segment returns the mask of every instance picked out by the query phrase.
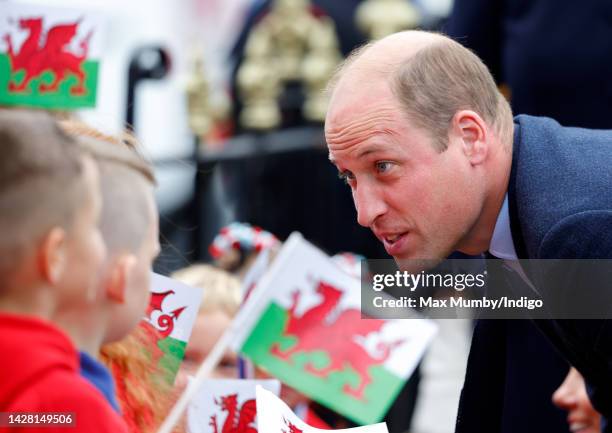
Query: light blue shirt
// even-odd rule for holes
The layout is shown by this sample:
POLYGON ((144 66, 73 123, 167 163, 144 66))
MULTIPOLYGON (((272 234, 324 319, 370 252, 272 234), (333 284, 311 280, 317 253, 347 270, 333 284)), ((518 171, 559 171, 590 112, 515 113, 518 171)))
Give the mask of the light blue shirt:
POLYGON ((489 248, 490 254, 501 259, 523 279, 523 280, 534 292, 539 293, 524 271, 519 261, 513 241, 510 220, 508 200, 508 194, 506 193, 502 207, 498 216, 489 248))
POLYGON ((518 260, 518 258, 514 244, 511 231, 508 201, 508 196, 506 193, 504 200, 500 213, 499 213, 491 240, 489 250, 490 254, 501 259, 508 260, 518 260))

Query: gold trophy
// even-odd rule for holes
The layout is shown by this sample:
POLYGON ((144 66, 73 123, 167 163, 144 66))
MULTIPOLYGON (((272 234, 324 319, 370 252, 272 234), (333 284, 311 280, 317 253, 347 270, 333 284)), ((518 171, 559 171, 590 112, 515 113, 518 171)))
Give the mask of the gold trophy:
POLYGON ((209 101, 209 89, 205 74, 202 56, 195 56, 191 73, 186 84, 186 89, 189 127, 196 136, 200 137, 201 142, 211 129, 211 121, 209 101))
POLYGON ((328 103, 328 96, 324 90, 329 80, 342 59, 339 49, 334 25, 331 19, 325 17, 319 20, 320 24, 311 35, 309 39, 309 44, 310 50, 306 56, 302 64, 302 75, 305 86, 306 99, 303 108, 304 117, 311 121, 324 121, 326 114, 328 103))
POLYGON ((238 71, 237 83, 243 106, 240 122, 243 127, 254 130, 269 130, 280 126, 281 118, 278 100, 282 87, 288 82, 301 81, 304 85, 306 100, 303 109, 305 117, 310 120, 320 121, 324 119, 327 102, 322 90, 341 59, 333 22, 328 18, 317 18, 311 12, 311 3, 307 0, 275 0, 270 11, 252 30, 246 45, 244 59, 238 71))
POLYGON ((237 74, 237 84, 243 105, 240 117, 240 124, 247 129, 261 130, 272 129, 280 125, 281 116, 277 101, 280 90, 280 80, 277 70, 277 61, 272 54, 272 41, 269 33, 264 29, 257 27, 251 33, 245 49, 245 58, 237 74))
POLYGON ((372 40, 379 39, 396 32, 411 29, 417 27, 420 21, 420 16, 415 7, 411 4, 409 0, 365 0, 358 8, 356 12, 356 22, 361 31, 365 34, 372 40))
POLYGON ((188 121, 190 129, 199 139, 200 145, 204 146, 214 134, 215 127, 226 124, 231 114, 231 102, 228 95, 222 91, 215 94, 211 94, 210 89, 205 70, 203 56, 194 50, 192 56, 192 68, 185 87, 187 101, 188 117, 188 121))

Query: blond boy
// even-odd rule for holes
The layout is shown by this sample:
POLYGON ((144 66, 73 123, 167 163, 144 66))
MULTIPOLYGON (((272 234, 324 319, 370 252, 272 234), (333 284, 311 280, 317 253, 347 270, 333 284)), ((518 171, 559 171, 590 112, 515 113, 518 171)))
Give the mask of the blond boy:
POLYGON ((158 239, 158 214, 153 196, 154 178, 152 168, 135 150, 131 143, 101 133, 96 130, 76 121, 63 121, 60 126, 77 141, 79 146, 94 158, 99 169, 103 204, 99 227, 108 250, 108 254, 99 283, 97 302, 78 311, 57 314, 56 319, 64 328, 75 329, 71 324, 79 323, 80 327, 72 335, 81 351, 82 374, 99 388, 111 403, 117 408, 112 378, 108 372, 97 360, 103 344, 119 340, 127 335, 143 317, 150 298, 149 286, 152 263, 160 249, 158 239))

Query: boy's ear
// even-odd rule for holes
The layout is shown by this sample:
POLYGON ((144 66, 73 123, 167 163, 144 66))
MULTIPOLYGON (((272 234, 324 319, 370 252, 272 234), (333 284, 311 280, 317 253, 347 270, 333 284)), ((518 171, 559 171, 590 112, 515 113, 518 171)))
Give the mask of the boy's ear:
POLYGON ((114 302, 121 304, 125 303, 126 295, 130 272, 136 262, 136 257, 132 254, 124 253, 115 257, 109 264, 105 289, 107 297, 114 302))
POLYGON ((45 235, 39 247, 37 258, 38 258, 38 267, 41 275, 44 280, 52 285, 57 284, 65 270, 67 253, 66 248, 66 233, 62 227, 54 227, 45 235))

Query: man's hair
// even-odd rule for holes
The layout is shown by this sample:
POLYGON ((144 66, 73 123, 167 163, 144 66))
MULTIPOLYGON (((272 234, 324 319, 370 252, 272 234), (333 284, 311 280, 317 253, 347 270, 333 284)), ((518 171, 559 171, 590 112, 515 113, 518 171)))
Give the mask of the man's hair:
MULTIPOLYGON (((389 78, 392 91, 407 115, 408 119, 432 136, 437 150, 444 151, 448 144, 448 134, 451 121, 456 112, 463 109, 470 109, 481 115, 486 122, 494 128, 496 133, 507 148, 511 149, 513 122, 511 108, 505 98, 498 90, 492 76, 486 66, 473 52, 446 36, 417 51, 414 55, 399 63, 390 62, 376 67, 378 71, 389 78)), ((342 76, 364 52, 377 43, 371 42, 354 50, 337 69, 327 86, 327 92, 331 94, 342 76)))
POLYGON ((77 120, 70 119, 59 122, 65 132, 75 138, 79 147, 94 158, 100 170, 100 181, 103 203, 100 221, 100 229, 110 254, 125 252, 134 253, 141 247, 151 223, 147 194, 152 193, 152 187, 155 183, 155 177, 151 166, 138 151, 138 144, 132 135, 125 133, 123 137, 116 137, 105 134, 77 120))
POLYGON ((0 239, 0 278, 6 278, 9 274, 50 230, 55 227, 61 227, 69 231, 77 213, 84 204, 87 192, 85 183, 79 180, 83 174, 83 155, 75 145, 72 139, 62 132, 50 114, 40 111, 13 109, 0 109, 0 213, 0 225, 2 232, 0 239))
POLYGON ((453 116, 459 111, 465 109, 472 110, 481 115, 488 124, 493 126, 498 136, 505 145, 510 145, 513 125, 512 114, 509 104, 498 90, 491 74, 482 61, 472 52, 451 39, 445 38, 422 49, 402 63, 391 76, 391 88, 410 119, 419 127, 431 134, 436 147, 440 151, 446 150, 448 143, 448 132, 453 116))

